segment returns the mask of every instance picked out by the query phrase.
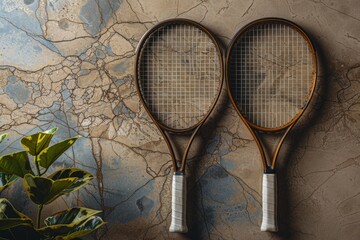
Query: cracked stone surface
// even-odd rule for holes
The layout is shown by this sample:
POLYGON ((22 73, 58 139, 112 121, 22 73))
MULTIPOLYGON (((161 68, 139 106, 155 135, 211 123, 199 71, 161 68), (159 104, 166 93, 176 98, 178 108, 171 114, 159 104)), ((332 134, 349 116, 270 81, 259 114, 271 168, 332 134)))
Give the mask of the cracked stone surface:
MULTIPOLYGON (((67 154, 56 163, 52 170, 74 166, 83 168, 97 176, 95 180, 83 190, 60 199, 44 209, 44 216, 71 206, 80 205, 103 210, 103 217, 109 224, 93 235, 93 239, 317 239, 337 239, 360 240, 360 51, 360 3, 356 0, 337 1, 333 0, 274 0, 270 2, 247 0, 232 1, 226 0, 153 0, 3 0, 0 4, 0 132, 8 132, 12 135, 0 147, 0 155, 20 149, 19 140, 22 136, 56 126, 60 128, 55 141, 79 134, 83 136, 67 154), (187 18, 200 22, 214 32, 225 47, 236 31, 249 22, 264 17, 282 17, 299 24, 311 35, 316 47, 320 65, 319 83, 314 102, 299 124, 297 131, 290 135, 284 146, 279 163, 279 234, 260 233, 261 211, 261 188, 262 166, 256 144, 227 99, 225 86, 219 104, 192 147, 187 165, 188 185, 188 218, 189 234, 169 234, 171 206, 171 162, 167 147, 159 132, 139 102, 134 83, 134 63, 136 46, 144 33, 159 21, 176 17, 187 18)), ((25 194, 18 191, 21 187, 20 182, 6 192, 17 208, 33 216, 37 209, 27 201, 25 194)))

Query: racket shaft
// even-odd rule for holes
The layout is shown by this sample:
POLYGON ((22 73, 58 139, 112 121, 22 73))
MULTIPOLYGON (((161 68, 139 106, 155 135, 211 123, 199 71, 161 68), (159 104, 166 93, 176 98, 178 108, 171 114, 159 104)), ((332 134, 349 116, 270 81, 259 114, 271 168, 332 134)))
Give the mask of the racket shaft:
POLYGON ((276 174, 272 173, 271 174, 267 173, 266 173, 264 174, 263 174, 262 197, 263 218, 262 219, 261 231, 267 231, 276 232, 278 231, 277 222, 277 189, 276 174))
POLYGON ((188 231, 187 225, 186 222, 186 177, 184 174, 180 174, 180 175, 175 173, 173 176, 172 189, 172 214, 171 223, 169 231, 172 232, 180 232, 184 233, 188 231))

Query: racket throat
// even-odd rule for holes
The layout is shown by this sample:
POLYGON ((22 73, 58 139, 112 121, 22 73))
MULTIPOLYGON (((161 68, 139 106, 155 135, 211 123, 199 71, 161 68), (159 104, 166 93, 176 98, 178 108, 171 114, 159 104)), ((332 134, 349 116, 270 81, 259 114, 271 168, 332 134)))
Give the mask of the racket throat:
POLYGON ((183 171, 174 171, 173 175, 174 174, 176 176, 185 176, 185 172, 183 171))
POLYGON ((275 174, 275 169, 271 167, 266 167, 265 171, 263 172, 266 174, 275 174))

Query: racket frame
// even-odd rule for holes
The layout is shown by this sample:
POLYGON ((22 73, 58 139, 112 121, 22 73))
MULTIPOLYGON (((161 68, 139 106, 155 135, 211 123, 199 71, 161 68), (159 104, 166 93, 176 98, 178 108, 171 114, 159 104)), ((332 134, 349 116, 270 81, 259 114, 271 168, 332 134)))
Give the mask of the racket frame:
POLYGON ((138 95, 143 106, 150 117, 160 131, 165 141, 170 152, 173 164, 173 168, 174 172, 180 173, 185 171, 186 159, 192 143, 198 131, 207 119, 212 112, 215 107, 218 100, 220 96, 224 78, 224 67, 222 49, 220 45, 217 40, 210 31, 200 24, 194 21, 188 19, 180 18, 172 19, 165 20, 157 24, 146 32, 140 40, 136 50, 135 71, 134 75, 135 77, 135 83, 138 95), (219 90, 209 110, 201 120, 196 124, 191 127, 182 129, 177 129, 171 128, 163 124, 161 124, 151 112, 147 105, 145 100, 142 95, 138 80, 139 79, 138 64, 139 66, 140 56, 141 50, 144 46, 148 37, 162 27, 172 24, 185 24, 192 25, 198 28, 207 34, 214 44, 217 50, 217 54, 219 59, 220 69, 220 79, 219 90), (177 165, 176 159, 173 148, 170 143, 169 139, 165 132, 168 132, 174 134, 185 134, 190 132, 193 131, 188 144, 184 152, 182 159, 180 169, 177 165))
POLYGON ((165 141, 170 153, 172 161, 172 167, 174 172, 172 186, 172 219, 170 228, 170 232, 187 232, 186 219, 186 181, 185 170, 187 157, 192 143, 199 130, 212 112, 216 105, 220 96, 224 80, 224 60, 222 48, 217 40, 210 31, 200 24, 191 20, 182 18, 175 19, 168 19, 157 24, 147 31, 140 40, 136 49, 135 68, 135 84, 139 98, 147 113, 160 132, 165 141), (167 25, 173 25, 178 24, 191 25, 203 31, 211 40, 216 48, 219 61, 220 74, 219 79, 218 91, 209 109, 200 121, 196 124, 190 127, 182 129, 177 129, 171 128, 159 122, 155 116, 151 112, 141 92, 141 88, 139 85, 139 71, 138 66, 140 65, 139 61, 141 60, 141 51, 146 43, 147 39, 155 32, 159 29, 167 25), (178 168, 175 154, 169 138, 166 132, 178 135, 183 134, 192 133, 187 145, 182 155, 181 164, 178 168))
POLYGON ((311 53, 313 64, 313 69, 311 85, 309 94, 306 103, 300 111, 295 115, 291 121, 284 125, 279 127, 271 128, 267 128, 259 126, 247 120, 247 119, 241 112, 238 108, 234 99, 232 96, 229 81, 229 71, 228 67, 225 72, 226 78, 226 84, 229 97, 231 102, 241 119, 249 130, 259 148, 265 173, 274 173, 276 164, 277 157, 281 149, 281 147, 286 137, 293 127, 303 114, 307 108, 314 94, 315 89, 316 85, 317 73, 317 59, 315 50, 314 45, 309 37, 306 33, 301 27, 294 23, 288 20, 280 18, 262 18, 249 23, 239 30, 232 39, 228 46, 225 60, 226 62, 224 66, 229 66, 229 60, 231 53, 231 51, 236 43, 237 43, 237 39, 249 29, 257 25, 268 23, 281 23, 286 25, 294 29, 303 36, 304 39, 307 43, 311 53), (286 129, 283 135, 277 144, 276 148, 273 155, 270 166, 267 163, 264 149, 254 129, 260 132, 269 133, 278 133, 286 129))
POLYGON ((227 49, 225 62, 226 69, 225 73, 226 77, 226 83, 229 97, 231 102, 239 116, 253 137, 259 149, 264 170, 262 182, 262 211, 263 211, 261 227, 261 231, 269 231, 276 232, 278 231, 277 218, 277 181, 275 169, 278 156, 286 137, 303 114, 309 105, 315 91, 317 76, 317 61, 316 52, 313 43, 303 29, 291 21, 279 18, 264 18, 252 22, 246 25, 240 30, 236 34, 232 39, 227 49), (274 128, 267 128, 258 126, 247 120, 247 119, 240 111, 231 93, 229 75, 230 70, 228 66, 231 52, 239 37, 249 29, 257 25, 263 24, 266 23, 279 23, 284 24, 294 29, 303 36, 310 50, 313 64, 311 85, 307 101, 303 107, 291 121, 282 126, 274 128), (284 130, 284 133, 277 143, 275 151, 273 153, 270 166, 268 163, 263 144, 260 140, 259 134, 263 132, 266 133, 278 133, 284 130))

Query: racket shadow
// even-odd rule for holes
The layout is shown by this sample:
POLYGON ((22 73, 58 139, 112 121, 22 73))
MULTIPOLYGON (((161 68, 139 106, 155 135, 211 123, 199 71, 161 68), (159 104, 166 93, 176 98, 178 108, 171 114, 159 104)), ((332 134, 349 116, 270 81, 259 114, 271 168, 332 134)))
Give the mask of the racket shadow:
MULTIPOLYGON (((326 56, 321 47, 315 39, 311 39, 315 47, 318 61, 318 75, 317 86, 316 84, 314 95, 309 104, 308 108, 304 113, 286 139, 282 150, 279 156, 278 169, 278 219, 279 231, 276 233, 271 233, 278 235, 282 239, 294 239, 295 236, 293 235, 294 229, 299 229, 293 219, 297 218, 291 204, 293 201, 294 190, 292 190, 290 184, 292 176, 290 171, 287 171, 294 162, 292 159, 300 159, 306 151, 306 147, 300 150, 295 147, 303 144, 309 136, 313 126, 318 124, 322 114, 325 110, 324 107, 324 103, 328 93, 328 85, 326 80, 328 77, 328 71, 327 66, 330 66, 326 61, 326 56)), ((310 31, 310 35, 314 36, 310 31)))
MULTIPOLYGON (((221 122, 226 116, 223 112, 225 108, 230 104, 227 96, 227 92, 224 85, 221 94, 217 104, 214 110, 207 121, 201 129, 198 134, 196 141, 192 147, 188 161, 188 165, 187 169, 188 175, 188 196, 187 203, 188 223, 189 231, 186 236, 190 239, 204 239, 204 235, 208 234, 211 227, 209 221, 208 216, 205 209, 203 209, 203 197, 200 182, 202 176, 201 173, 201 169, 205 164, 208 166, 213 164, 205 163, 206 160, 207 148, 210 142, 217 135, 217 123, 221 122)), ((205 237, 207 240, 210 236, 205 237)))

